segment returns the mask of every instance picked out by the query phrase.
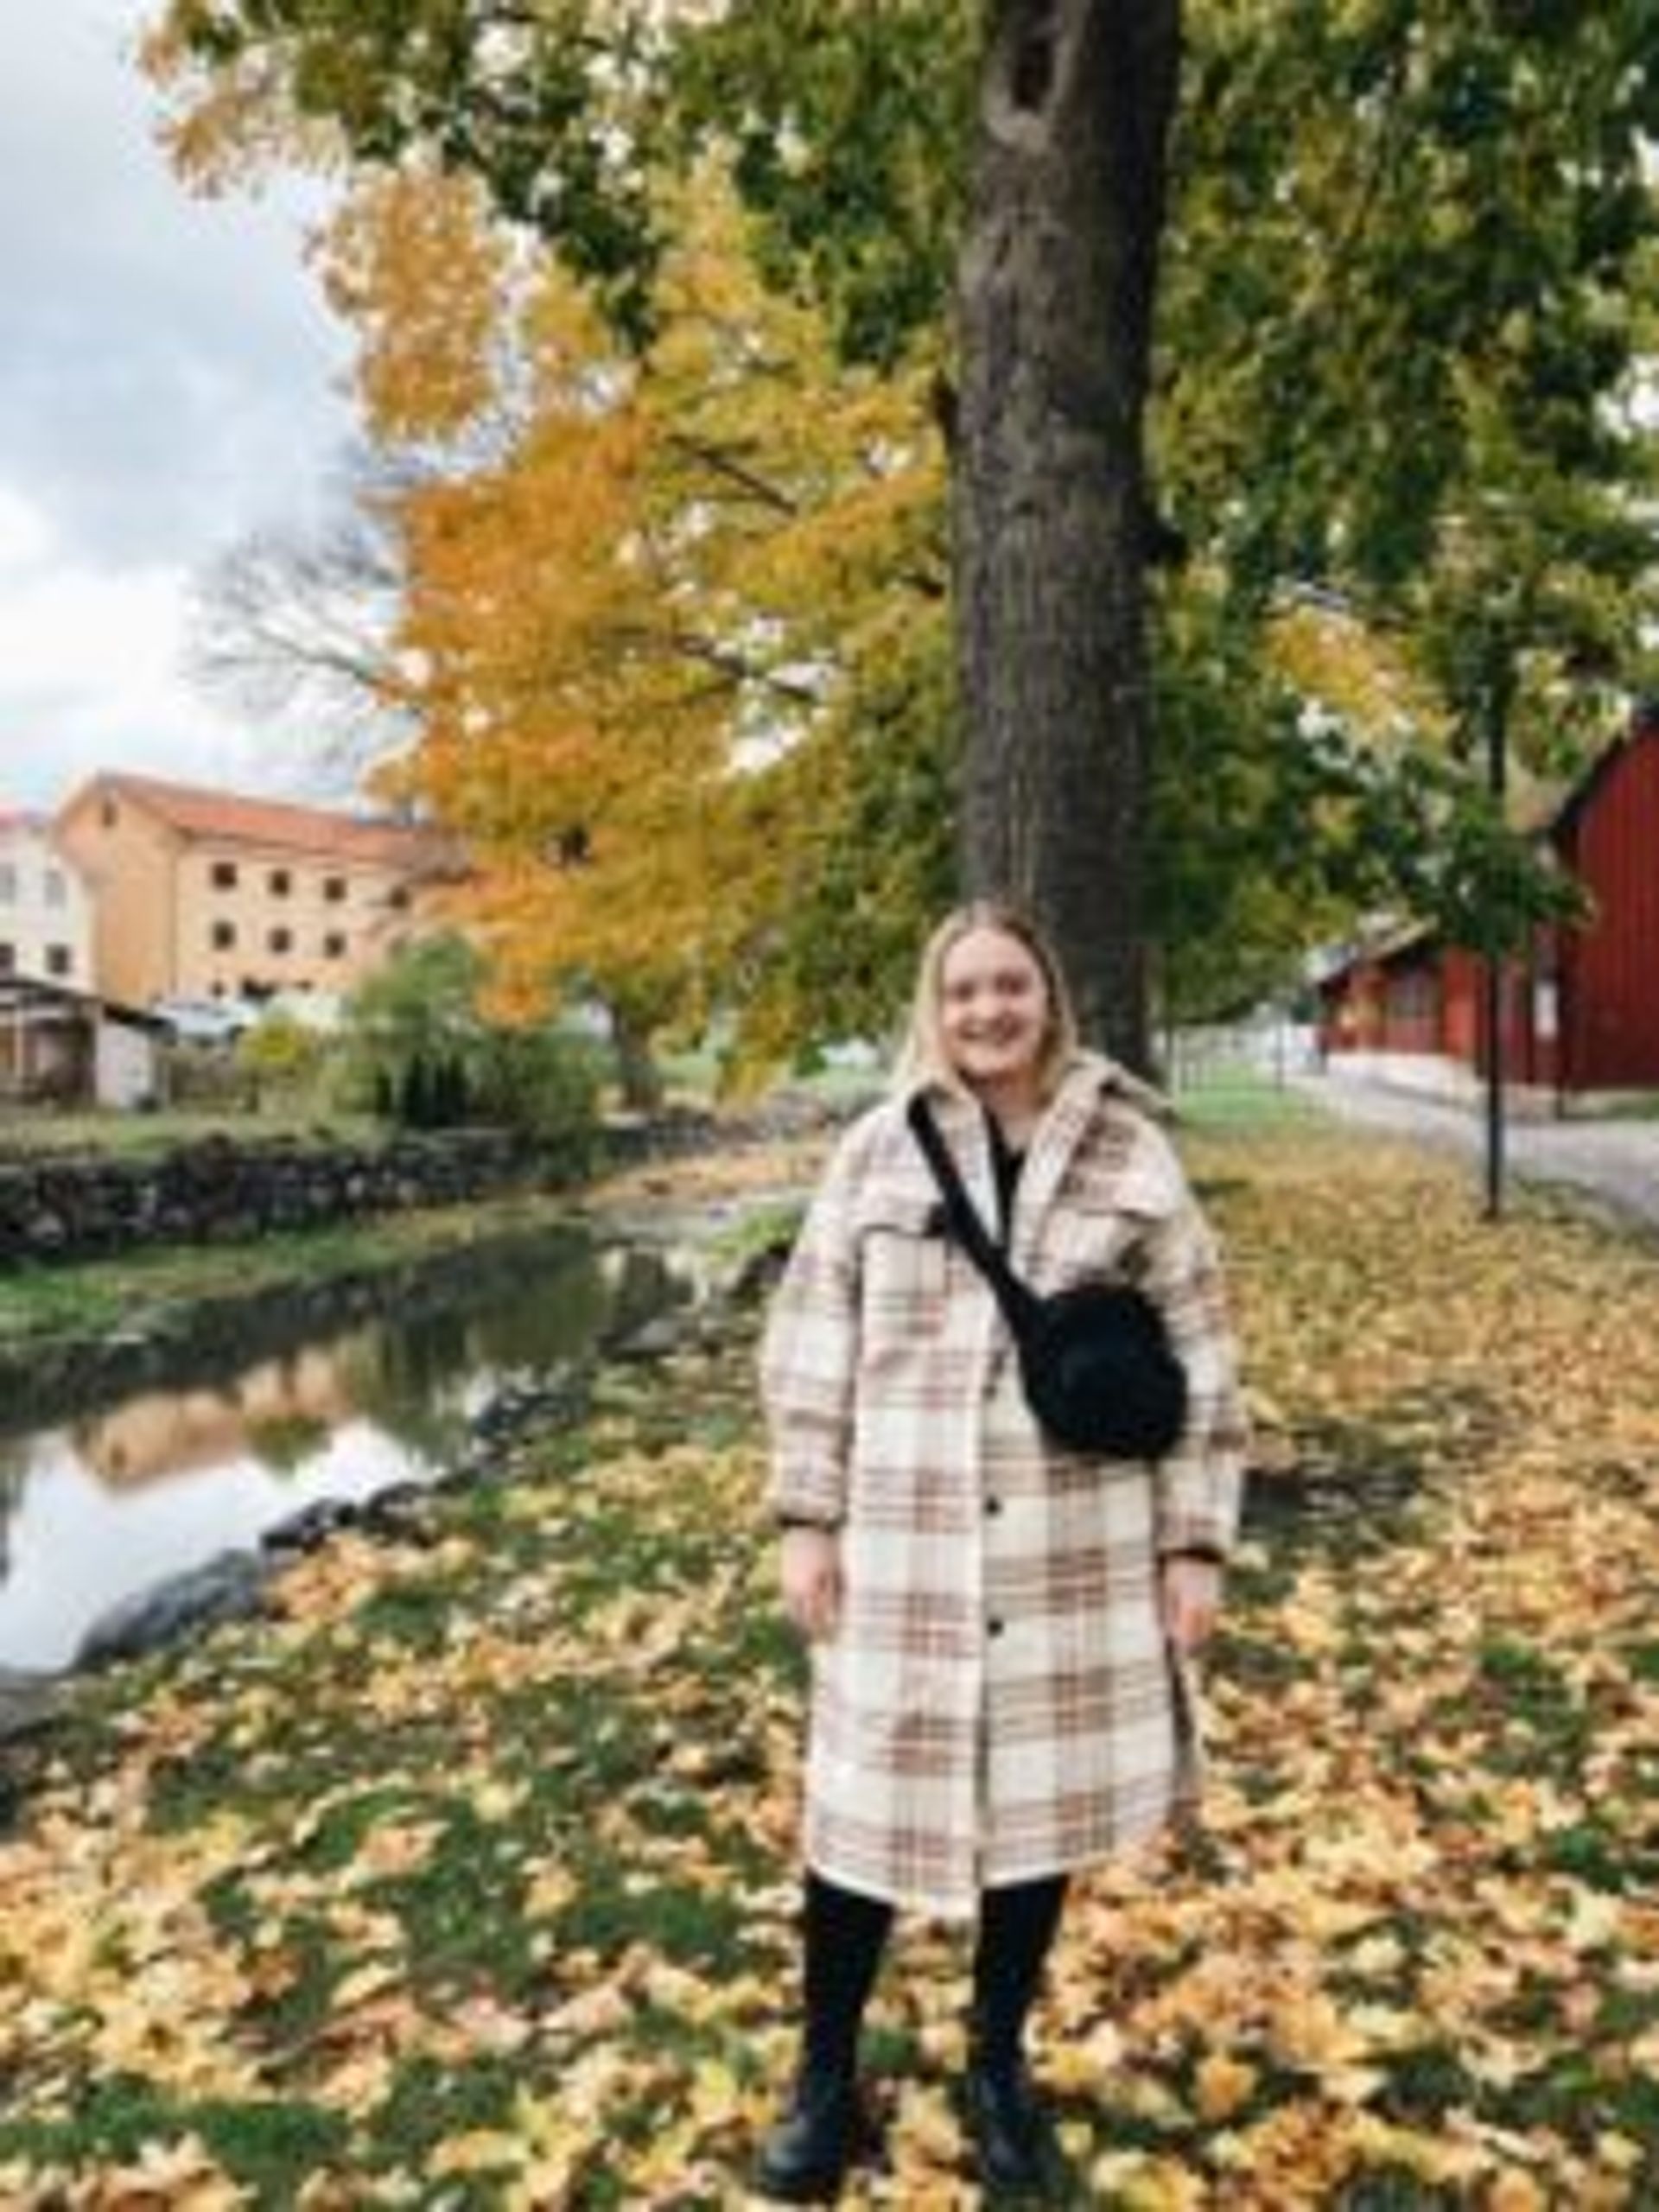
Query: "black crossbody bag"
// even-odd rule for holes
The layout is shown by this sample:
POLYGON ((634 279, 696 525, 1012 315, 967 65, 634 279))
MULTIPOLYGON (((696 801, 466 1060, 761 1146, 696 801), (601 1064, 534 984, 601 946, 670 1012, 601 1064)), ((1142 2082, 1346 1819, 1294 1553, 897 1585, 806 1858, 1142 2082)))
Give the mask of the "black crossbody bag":
POLYGON ((973 1205, 924 1094, 910 1101, 906 1116, 940 1191, 951 1233, 992 1288, 1014 1337, 1027 1401, 1044 1428, 1064 1447, 1084 1454, 1156 1460, 1174 1448, 1185 1425, 1188 1384, 1160 1310, 1142 1291, 1128 1283, 1090 1282, 1044 1296, 1020 1280, 973 1205))

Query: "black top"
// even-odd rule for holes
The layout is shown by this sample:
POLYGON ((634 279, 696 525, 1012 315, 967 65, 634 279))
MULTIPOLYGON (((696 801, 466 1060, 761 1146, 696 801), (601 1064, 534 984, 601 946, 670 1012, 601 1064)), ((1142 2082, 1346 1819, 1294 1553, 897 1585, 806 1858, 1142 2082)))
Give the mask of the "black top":
POLYGON ((999 1217, 999 1243, 1006 1252, 1011 1242, 1012 1211, 1014 1194, 1026 1157, 1025 1152, 1012 1149, 995 1116, 988 1109, 986 1115, 999 1217))

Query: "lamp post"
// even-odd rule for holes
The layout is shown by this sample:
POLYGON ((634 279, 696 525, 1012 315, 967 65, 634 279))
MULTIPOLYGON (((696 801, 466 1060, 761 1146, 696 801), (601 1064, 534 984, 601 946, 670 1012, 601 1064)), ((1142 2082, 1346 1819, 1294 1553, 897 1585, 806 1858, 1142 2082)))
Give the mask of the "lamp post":
MULTIPOLYGON (((1506 1137, 1504 1086, 1506 1055, 1503 1017, 1505 949, 1500 933, 1489 933, 1483 972, 1485 1044, 1485 1106, 1484 1217, 1491 1222, 1501 1219, 1503 1211, 1506 1137)), ((1497 820, 1503 820, 1508 781, 1507 732, 1512 681, 1503 646, 1497 644, 1484 689, 1485 757, 1488 788, 1497 820)))

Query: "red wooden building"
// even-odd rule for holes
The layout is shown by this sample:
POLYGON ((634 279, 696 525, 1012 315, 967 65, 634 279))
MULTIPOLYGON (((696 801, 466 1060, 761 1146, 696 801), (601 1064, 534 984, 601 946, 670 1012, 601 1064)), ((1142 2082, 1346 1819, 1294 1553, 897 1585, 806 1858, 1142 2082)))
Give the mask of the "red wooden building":
MULTIPOLYGON (((1510 963, 1503 982, 1503 1065, 1510 1081, 1567 1092, 1659 1088, 1659 705, 1637 710, 1625 734, 1597 760, 1556 808, 1541 833, 1589 894, 1593 914, 1586 925, 1541 931, 1529 958, 1510 963)), ((1416 928, 1357 950, 1320 982, 1322 1043, 1328 1054, 1363 1056, 1384 1072, 1414 1072, 1448 1089, 1485 1068, 1481 963, 1477 957, 1416 928)))

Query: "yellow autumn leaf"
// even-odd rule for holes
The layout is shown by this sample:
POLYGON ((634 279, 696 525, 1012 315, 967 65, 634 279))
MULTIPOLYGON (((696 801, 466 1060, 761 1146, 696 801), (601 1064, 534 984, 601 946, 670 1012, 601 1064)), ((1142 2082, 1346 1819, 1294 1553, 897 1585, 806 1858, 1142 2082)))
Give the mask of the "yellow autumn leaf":
POLYGON ((918 2161, 925 2166, 951 2165, 960 2152, 962 2139, 957 2120, 943 2091, 912 2082, 904 2083, 888 2135, 895 2162, 918 2161))
POLYGON ((1368 1936, 1348 1953, 1344 1963, 1347 1971, 1367 1979, 1383 1979, 1397 1975, 1404 1959, 1404 1949, 1398 1938, 1389 1934, 1368 1936))
POLYGON ((1548 2212, 1548 2198, 1531 2175, 1520 2168, 1510 2167, 1497 2175, 1484 2196, 1484 2212, 1548 2212))
POLYGON ((336 1986, 332 1995, 332 2009, 336 2016, 352 2011, 377 1997, 400 1987, 405 1980, 403 1967, 390 1960, 372 1960, 343 1978, 336 1986))
POLYGON ((442 1830, 437 1821, 415 1822, 378 1822, 365 1839, 343 1878, 351 1883, 377 1881, 413 1872, 426 1863, 442 1830))
POLYGON ((526 2154, 524 2139, 505 2130, 479 2128, 442 2139, 426 2153, 429 2171, 437 2176, 468 2175, 523 2165, 526 2154))
POLYGON ((1573 1892, 1572 1910, 1565 1933, 1568 1946, 1577 1953, 1610 1948, 1619 1942, 1624 1915, 1623 1903, 1618 1896, 1580 1887, 1573 1892))
POLYGON ((1310 1992, 1283 1999, 1270 2009, 1267 2023, 1268 2043, 1275 2059, 1287 2065, 1316 2072, 1340 2066, 1364 2054, 1367 2044, 1324 1992, 1310 1992))
POLYGON ((1620 2173, 1631 2173, 1640 2166, 1645 2155, 1643 2145, 1630 2138, 1613 2131, 1604 2131, 1598 2133, 1594 2145, 1595 2154, 1599 2163, 1620 2173))
POLYGON ((725 2124, 743 2109, 746 2093, 730 2066, 714 2058, 699 2059, 693 2074, 691 2087, 691 2115, 700 2126, 713 2127, 725 2124))
POLYGON ((1045 2052, 1042 2069, 1045 2079, 1061 2094, 1087 2094, 1096 2090, 1122 2065, 1127 2044, 1121 2027, 1110 2021, 1096 2024, 1084 2037, 1067 2039, 1045 2052))
POLYGON ((1318 2078, 1322 2094, 1337 2103, 1348 2106, 1363 2105, 1385 2088, 1389 2078, 1385 2071, 1376 2066, 1348 2065, 1323 2069, 1318 2078))
POLYGON ((396 2040, 378 2037, 332 2059, 310 2091, 314 2101, 324 2109, 349 2113, 366 2113, 384 2101, 403 2062, 396 2040))
MULTIPOLYGON (((790 2078, 798 2021, 799 1681, 756 1659, 756 1624, 775 1602, 747 1336, 645 1378, 582 1440, 582 1480, 524 1484, 505 1541, 460 1546, 441 1590, 421 1587, 431 1554, 365 1548, 283 1617, 167 1677, 154 1702, 86 1716, 27 1790, 0 1849, 0 2063, 18 2127, 72 2129, 118 2072, 176 2106, 213 2101, 232 2124, 282 2098, 345 2122, 329 2176, 285 2167, 270 2186, 310 2212, 481 2191, 517 2212, 548 2212, 599 2184, 642 2211, 741 2202, 749 2158, 790 2078), (365 2166, 374 2119, 416 2061, 450 2074, 483 2053, 525 2093, 510 2120, 454 2138, 452 2174, 365 2166), (423 1946, 453 1872, 422 1840, 448 1827, 457 1800, 504 1784, 463 1899, 479 1948, 459 1980, 423 1946), (454 1633, 409 1649, 364 1618, 372 1655, 339 1608, 397 1589, 439 1599, 454 1633), (643 1604, 634 1553, 649 1551, 657 1611, 643 1604), (728 1448, 702 1440, 714 1421, 743 1432, 728 1448)), ((1077 1877, 1046 1988, 1037 2064, 1063 2101, 1066 2145, 1103 2205, 1197 2201, 1211 2212, 1319 2212, 1382 2181, 1460 2208, 1638 2212, 1648 2155, 1629 2101, 1659 2064, 1649 2000, 1659 1987, 1659 1916, 1639 1881, 1652 1709, 1645 1665, 1659 1484, 1593 1378, 1659 1400, 1659 1275, 1650 1255, 1543 1215, 1478 1230, 1453 1175, 1345 1141, 1219 1153, 1217 1212, 1239 1265, 1249 1346, 1301 1462, 1339 1437, 1339 1488, 1376 1447, 1421 1469, 1426 1486, 1408 1519, 1357 1544, 1287 1514, 1234 1582, 1211 1686, 1229 1719, 1202 1854, 1152 1850, 1077 1877), (1533 2082, 1572 2069, 1603 2127, 1534 2121, 1533 2082), (1580 1822, 1623 1878, 1603 1891, 1560 1871, 1580 1822)), ((857 2205, 964 2212, 974 2199, 948 2084, 959 2072, 972 1955, 959 1933, 906 1923, 875 2024, 902 2050, 893 2170, 849 2191, 857 2205)), ((0 2203, 103 2205, 139 2158, 90 2150, 74 2172, 0 2164, 0 2203)), ((627 1201, 661 1214, 694 1189, 721 1205, 739 1179, 662 1163, 627 1201)), ((213 2212, 225 2177, 187 2157, 150 2201, 213 2212)), ((785 1179, 779 1153, 754 1147, 748 1189, 785 1179)))
POLYGON ((1478 2177, 1490 2164, 1474 2146, 1452 2142, 1441 2136, 1363 2113, 1357 2116, 1350 2140, 1363 2161, 1381 2165, 1399 2165, 1430 2186, 1443 2187, 1468 2182, 1478 2177))
POLYGON ((1179 2161, 1167 2157, 1154 2157, 1124 2175, 1120 2183, 1122 2212, 1205 2212, 1210 2202, 1208 2184, 1179 2161))
POLYGON ((1516 2083, 1548 2063, 1548 2050, 1535 2044, 1528 2045, 1515 2038, 1500 2038, 1486 2033, 1460 2053, 1462 2068, 1476 2081, 1501 2090, 1512 2088, 1516 2083))
POLYGON ((1212 2124, 1229 2120, 1249 2101, 1260 2078, 1255 2067, 1220 2053, 1211 2053, 1199 2063, 1194 2075, 1194 2105, 1201 2118, 1212 2124))
POLYGON ((536 1871, 526 1888, 524 1898, 525 1910, 531 1917, 556 1917, 578 1893, 579 1885, 569 1869, 558 1862, 548 1862, 536 1871))

